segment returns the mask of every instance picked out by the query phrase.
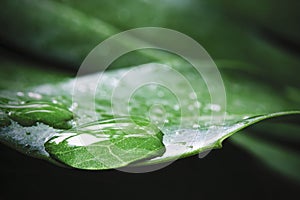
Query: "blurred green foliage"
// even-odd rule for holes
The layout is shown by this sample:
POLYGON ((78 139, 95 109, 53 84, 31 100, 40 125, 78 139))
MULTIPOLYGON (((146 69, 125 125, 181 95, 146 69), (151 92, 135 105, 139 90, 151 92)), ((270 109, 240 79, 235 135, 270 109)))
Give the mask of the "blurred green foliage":
MULTIPOLYGON (((257 68, 263 68, 267 76, 274 76, 279 81, 287 81, 295 85, 299 85, 292 72, 299 72, 299 28, 298 24, 299 14, 298 10, 299 2, 290 0, 283 3, 273 3, 269 0, 265 0, 258 3, 243 1, 204 1, 190 0, 182 2, 178 0, 148 1, 141 0, 135 1, 126 0, 122 1, 105 1, 53 0, 4 0, 1 4, 0 24, 2 28, 0 32, 1 43, 9 47, 47 60, 63 64, 74 69, 78 67, 88 53, 99 43, 113 34, 133 28, 148 26, 155 26, 169 28, 185 33, 199 42, 211 55, 214 60, 230 60, 246 62, 257 68), (280 40, 273 40, 274 36, 285 39, 285 43, 280 40), (289 48, 290 43, 296 48, 289 48)), ((122 67, 148 62, 150 58, 140 58, 144 56, 132 56, 132 58, 116 64, 122 67)))

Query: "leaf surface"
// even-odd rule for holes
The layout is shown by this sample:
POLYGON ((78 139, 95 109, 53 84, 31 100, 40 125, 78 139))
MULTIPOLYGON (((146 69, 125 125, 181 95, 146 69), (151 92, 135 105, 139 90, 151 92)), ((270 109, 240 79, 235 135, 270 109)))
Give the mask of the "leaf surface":
MULTIPOLYGON (((101 82, 98 73, 52 84, 46 84, 22 90, 23 95, 17 92, 7 91, 1 91, 1 109, 2 113, 1 118, 5 122, 0 129, 0 137, 1 141, 33 156, 40 157, 53 161, 58 161, 72 167, 84 169, 108 169, 122 167, 132 163, 140 165, 165 162, 220 147, 223 140, 238 131, 252 124, 268 118, 291 114, 299 114, 299 105, 296 99, 286 95, 291 87, 283 85, 275 87, 266 80, 258 79, 259 73, 242 69, 220 67, 227 94, 227 105, 225 118, 222 124, 214 124, 211 120, 211 112, 220 109, 218 105, 211 104, 210 97, 206 84, 195 72, 191 66, 181 64, 169 64, 172 68, 182 75, 185 79, 175 79, 168 69, 162 69, 155 62, 131 68, 108 71, 102 74, 101 82), (48 120, 48 114, 31 115, 31 124, 24 124, 17 118, 13 118, 10 114, 13 110, 10 105, 19 106, 30 103, 37 103, 51 105, 63 109, 66 113, 72 112, 73 116, 64 120, 67 115, 58 115, 58 121, 64 125, 70 125, 72 129, 67 129, 63 126, 57 126, 57 122, 48 120), (168 87, 153 83, 146 84, 132 91, 132 79, 123 78, 129 73, 133 73, 137 82, 147 74, 147 80, 171 80, 172 86, 168 87), (80 102, 72 101, 72 92, 76 86, 80 86, 80 102), (118 92, 122 91, 130 94, 130 99, 124 99, 118 92), (87 97, 95 94, 94 105, 87 97), (186 80, 192 87, 194 91, 187 90, 186 80), (99 84, 96 91, 90 89, 95 83, 99 84), (123 90, 116 90, 119 86, 123 90)), ((21 113, 19 117, 25 117, 21 113)))

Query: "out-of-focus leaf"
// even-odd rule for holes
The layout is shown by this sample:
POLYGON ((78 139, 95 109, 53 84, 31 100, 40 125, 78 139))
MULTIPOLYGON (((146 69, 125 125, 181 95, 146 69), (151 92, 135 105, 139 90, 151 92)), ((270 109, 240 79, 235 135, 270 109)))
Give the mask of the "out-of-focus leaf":
POLYGON ((1 68, 0 79, 0 90, 8 90, 12 91, 19 92, 31 87, 42 84, 59 82, 71 77, 69 73, 59 70, 52 70, 48 68, 50 67, 45 66, 41 66, 31 61, 27 61, 18 57, 14 54, 11 54, 4 50, 0 48, 0 64, 1 68))
POLYGON ((268 141, 259 139, 255 137, 251 136, 251 132, 241 134, 237 134, 230 138, 230 141, 234 142, 234 143, 247 151, 258 158, 261 162, 266 164, 272 169, 284 175, 292 178, 299 181, 300 179, 300 171, 299 173, 300 166, 299 153, 283 148, 282 146, 273 144, 268 141))
MULTIPOLYGON (((258 34, 253 26, 242 25, 238 21, 231 18, 213 3, 202 1, 190 1, 186 2, 172 1, 161 2, 149 1, 122 1, 122 7, 119 2, 111 1, 49 1, 24 0, 20 1, 12 0, 4 0, 1 6, 0 25, 6 29, 1 29, 0 34, 2 42, 15 48, 22 49, 40 57, 44 57, 51 60, 67 62, 73 67, 77 68, 88 52, 106 38, 118 32, 137 27, 150 26, 166 27, 180 31, 194 38, 211 54, 214 59, 241 61, 251 63, 252 68, 265 69, 269 76, 274 76, 277 81, 286 82, 293 85, 299 85, 297 78, 293 72, 297 72, 300 62, 298 57, 270 43, 258 34)), ((149 59, 146 54, 138 53, 122 59, 115 66, 130 66, 148 62, 154 62, 153 58, 149 59)))
POLYGON ((299 125, 290 123, 270 122, 264 122, 266 123, 255 125, 257 126, 252 127, 251 132, 252 130, 251 134, 255 134, 258 136, 269 138, 270 140, 275 139, 284 140, 282 141, 292 142, 300 144, 300 136, 299 132, 300 128, 299 125))
POLYGON ((299 12, 300 4, 297 0, 289 0, 287 1, 274 3, 274 1, 270 0, 264 0, 257 2, 244 0, 240 1, 231 1, 218 0, 213 2, 216 4, 214 5, 220 8, 226 13, 231 14, 232 20, 236 19, 241 22, 246 23, 250 26, 253 26, 259 29, 265 29, 265 32, 269 30, 280 36, 287 41, 296 42, 299 46, 300 39, 299 32, 300 34, 299 21, 300 16, 299 12))
POLYGON ((31 53, 44 58, 51 60, 53 59, 78 66, 87 54, 94 46, 102 41, 106 38, 120 31, 100 20, 90 17, 83 13, 63 4, 52 1, 25 0, 17 1, 19 0, 5 1, 7 0, 1 2, 1 8, 0 23, 1 27, 5 27, 5 29, 1 29, 0 34, 2 43, 31 53))

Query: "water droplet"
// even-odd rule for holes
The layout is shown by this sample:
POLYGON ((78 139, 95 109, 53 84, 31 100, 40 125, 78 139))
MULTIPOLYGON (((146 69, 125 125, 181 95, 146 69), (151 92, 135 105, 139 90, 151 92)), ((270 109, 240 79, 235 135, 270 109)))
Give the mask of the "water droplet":
POLYGON ((78 106, 79 105, 75 102, 73 103, 72 104, 70 108, 70 111, 74 111, 78 106))
POLYGON ((17 122, 21 125, 25 126, 29 126, 36 125, 37 122, 41 122, 46 124, 55 128, 64 129, 72 128, 69 122, 73 117, 73 113, 68 110, 64 107, 56 105, 51 102, 35 101, 30 102, 21 104, 20 102, 11 104, 11 103, 4 104, 0 104, 0 108, 6 112, 9 118, 17 122))
POLYGON ((30 132, 26 132, 26 135, 30 135, 31 133, 30 132))
POLYGON ((24 93, 22 92, 17 92, 17 96, 24 96, 24 93))
POLYGON ((43 96, 37 93, 29 92, 28 91, 28 96, 35 99, 41 99, 42 97, 43 96))
POLYGON ((151 135, 162 134, 159 129, 148 121, 141 118, 133 118, 135 119, 124 117, 120 117, 122 118, 117 118, 106 120, 92 122, 84 124, 76 128, 57 134, 47 142, 59 144, 59 143, 66 142, 71 146, 86 146, 94 144, 99 142, 110 141, 110 139, 117 139, 120 137, 126 138, 133 137, 148 137, 151 135))
POLYGON ((217 112, 221 110, 221 106, 217 104, 208 104, 207 107, 209 110, 217 112))
POLYGON ((54 99, 53 98, 52 103, 57 104, 58 102, 58 101, 54 99))
POLYGON ((117 86, 118 86, 119 82, 119 80, 115 78, 112 78, 110 81, 111 86, 113 86, 113 88, 117 86))
POLYGON ((193 126, 191 127, 196 128, 200 128, 200 125, 198 124, 193 124, 193 126))
POLYGON ((197 99, 197 96, 195 92, 193 92, 189 94, 189 98, 195 100, 193 99, 197 99))
POLYGON ((173 107, 174 110, 177 111, 181 108, 180 107, 178 104, 175 104, 173 107))
POLYGON ((201 103, 198 101, 197 100, 194 104, 195 108, 200 108, 201 107, 201 103))

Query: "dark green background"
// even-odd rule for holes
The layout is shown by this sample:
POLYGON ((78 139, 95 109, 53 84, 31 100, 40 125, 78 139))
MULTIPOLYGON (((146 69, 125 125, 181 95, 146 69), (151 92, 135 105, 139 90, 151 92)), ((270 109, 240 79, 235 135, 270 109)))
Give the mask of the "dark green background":
POLYGON ((0 197, 7 197, 2 199, 17 197, 25 199, 30 198, 37 199, 48 198, 58 199, 62 198, 89 199, 102 199, 123 198, 144 199, 148 198, 157 199, 165 198, 170 199, 187 199, 191 198, 204 199, 220 199, 224 198, 235 199, 289 199, 298 196, 299 185, 271 171, 255 158, 228 142, 225 142, 223 150, 214 150, 204 158, 200 159, 196 156, 177 161, 169 166, 158 171, 142 174, 130 174, 114 170, 104 171, 83 171, 72 169, 67 169, 58 167, 46 162, 28 157, 1 145, 0 153, 1 159, 1 180, 2 184, 0 197))

